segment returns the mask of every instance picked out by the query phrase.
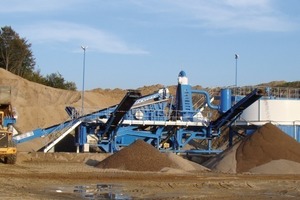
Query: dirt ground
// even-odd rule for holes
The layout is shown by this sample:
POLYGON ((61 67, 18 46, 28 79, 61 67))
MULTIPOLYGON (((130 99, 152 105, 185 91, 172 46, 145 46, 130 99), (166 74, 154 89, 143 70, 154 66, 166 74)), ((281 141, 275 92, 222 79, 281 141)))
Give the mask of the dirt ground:
POLYGON ((3 199, 109 199, 221 199, 225 200, 244 199, 248 200, 267 199, 300 199, 300 175, 265 175, 243 174, 227 174, 211 172, 185 172, 173 170, 167 170, 164 172, 132 172, 126 171, 101 169, 94 167, 96 163, 105 158, 104 154, 91 154, 59 153, 48 154, 46 159, 42 153, 36 153, 30 154, 20 153, 16 165, 9 165, 0 163, 0 198, 3 199))

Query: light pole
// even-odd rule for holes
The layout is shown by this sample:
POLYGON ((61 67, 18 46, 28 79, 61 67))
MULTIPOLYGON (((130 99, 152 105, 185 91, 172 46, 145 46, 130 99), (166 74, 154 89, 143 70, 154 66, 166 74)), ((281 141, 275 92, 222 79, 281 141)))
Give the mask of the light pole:
POLYGON ((84 113, 84 92, 85 76, 85 57, 87 46, 83 47, 85 46, 81 46, 81 48, 82 48, 84 52, 83 59, 83 76, 82 91, 82 101, 81 112, 82 117, 84 113))
POLYGON ((235 61, 236 59, 235 66, 236 69, 235 70, 235 87, 237 87, 237 61, 239 57, 239 55, 237 54, 235 54, 235 61))

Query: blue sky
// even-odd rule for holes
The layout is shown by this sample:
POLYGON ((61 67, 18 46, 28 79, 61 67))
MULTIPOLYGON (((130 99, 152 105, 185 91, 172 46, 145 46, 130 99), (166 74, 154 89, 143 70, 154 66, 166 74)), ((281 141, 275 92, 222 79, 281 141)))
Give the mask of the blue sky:
POLYGON ((237 82, 239 86, 252 85, 278 80, 293 81, 299 81, 300 69, 300 0, 294 0, 143 0, 25 0, 0 0, 0 26, 11 26, 22 38, 26 38, 32 45, 32 49, 36 62, 36 69, 40 69, 43 75, 59 72, 68 81, 72 81, 76 83, 78 90, 82 90, 83 56, 82 45, 87 46, 85 67, 85 89, 108 88, 135 89, 139 87, 157 84, 162 84, 166 86, 177 84, 178 73, 184 69, 191 85, 200 85, 204 87, 227 87, 235 84, 235 54, 240 54, 237 63, 237 82))

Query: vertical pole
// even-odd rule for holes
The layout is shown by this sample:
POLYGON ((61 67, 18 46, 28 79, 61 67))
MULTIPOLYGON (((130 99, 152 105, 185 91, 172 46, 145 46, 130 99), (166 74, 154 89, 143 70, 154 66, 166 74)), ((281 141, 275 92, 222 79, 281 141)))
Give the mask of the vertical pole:
POLYGON ((237 73, 238 75, 237 70, 238 70, 237 67, 237 61, 239 57, 239 55, 237 54, 235 54, 235 86, 234 90, 235 96, 234 94, 235 99, 234 97, 235 101, 234 99, 234 104, 237 103, 237 97, 238 93, 237 84, 237 73))
POLYGON ((235 87, 237 87, 237 72, 238 74, 237 69, 238 71, 237 66, 237 61, 239 57, 239 55, 237 54, 235 54, 235 61, 236 59, 235 66, 235 87))
POLYGON ((83 76, 82 91, 82 100, 81 113, 82 117, 84 114, 84 91, 85 87, 84 89, 85 79, 85 59, 86 49, 87 47, 80 46, 82 47, 80 48, 82 48, 84 52, 83 59, 83 76))

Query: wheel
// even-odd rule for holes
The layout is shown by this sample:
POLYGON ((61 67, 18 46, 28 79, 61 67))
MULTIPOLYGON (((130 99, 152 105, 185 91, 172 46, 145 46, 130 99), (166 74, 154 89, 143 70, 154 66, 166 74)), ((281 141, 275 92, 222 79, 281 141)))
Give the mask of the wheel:
POLYGON ((4 160, 6 164, 15 164, 16 162, 16 158, 18 157, 14 154, 13 154, 11 155, 10 155, 6 157, 5 158, 4 160))

